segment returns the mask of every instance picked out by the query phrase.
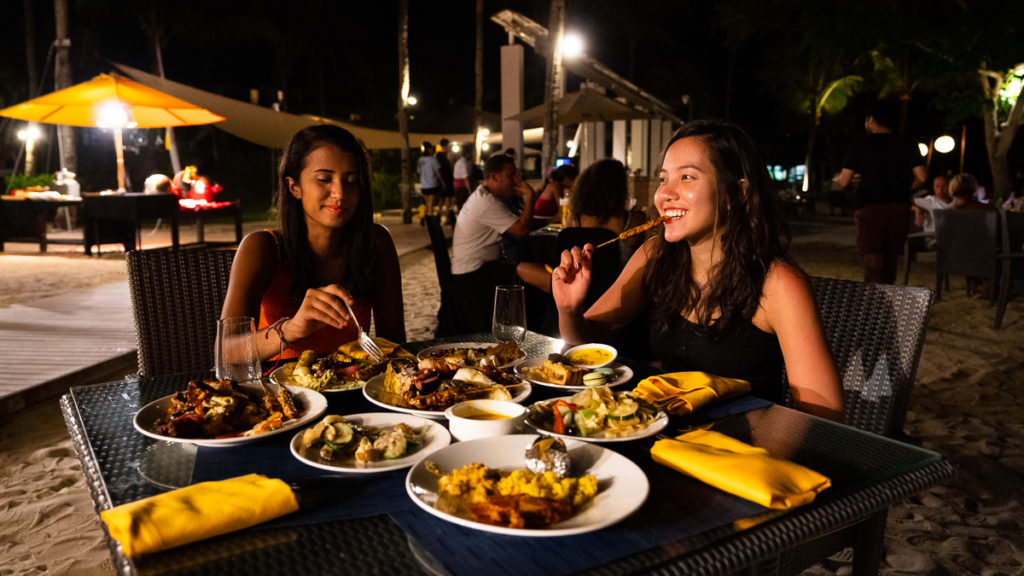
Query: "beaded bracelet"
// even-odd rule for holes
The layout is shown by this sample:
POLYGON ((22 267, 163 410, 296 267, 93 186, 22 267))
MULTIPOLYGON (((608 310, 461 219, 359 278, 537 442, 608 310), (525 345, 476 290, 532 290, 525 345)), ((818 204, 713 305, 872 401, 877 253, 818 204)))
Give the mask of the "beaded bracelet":
POLYGON ((285 351, 293 342, 288 341, 284 335, 282 325, 292 317, 286 316, 279 319, 269 326, 265 338, 269 338, 270 330, 273 330, 278 335, 280 342, 280 346, 279 355, 284 353, 285 351))

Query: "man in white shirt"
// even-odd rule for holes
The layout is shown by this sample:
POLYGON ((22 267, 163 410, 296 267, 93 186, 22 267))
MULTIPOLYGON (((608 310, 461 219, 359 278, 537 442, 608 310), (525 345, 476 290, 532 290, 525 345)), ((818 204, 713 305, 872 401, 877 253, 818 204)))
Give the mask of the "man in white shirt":
POLYGON ((953 199, 949 192, 949 179, 944 175, 937 175, 934 179, 932 184, 933 194, 920 198, 913 198, 913 208, 915 216, 915 225, 921 227, 924 232, 935 233, 935 226, 933 212, 936 210, 952 208, 954 204, 953 199))
POLYGON ((452 269, 453 274, 467 274, 478 270, 486 263, 500 260, 500 239, 502 233, 518 236, 525 236, 531 229, 534 193, 531 187, 520 178, 513 158, 503 154, 498 154, 488 159, 484 166, 484 181, 469 197, 460 212, 454 231, 452 269), (517 216, 511 211, 503 200, 512 198, 519 194, 524 200, 523 211, 517 216))
POLYGON ((534 192, 530 186, 521 180, 513 158, 498 153, 485 162, 483 182, 469 197, 458 214, 453 236, 451 269, 452 275, 448 290, 442 287, 442 303, 438 314, 439 322, 436 336, 485 332, 491 329, 495 285, 520 283, 515 271, 515 263, 502 261, 500 243, 502 234, 524 237, 531 229, 534 192), (517 216, 505 202, 521 195, 524 201, 523 211, 517 216))

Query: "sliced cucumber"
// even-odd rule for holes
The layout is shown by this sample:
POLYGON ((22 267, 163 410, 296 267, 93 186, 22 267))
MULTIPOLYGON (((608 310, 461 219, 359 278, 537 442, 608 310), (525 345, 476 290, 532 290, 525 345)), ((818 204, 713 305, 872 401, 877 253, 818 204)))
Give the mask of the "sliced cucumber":
POLYGON ((607 418, 611 420, 623 421, 631 419, 635 417, 639 407, 638 403, 631 398, 623 398, 618 401, 618 405, 608 413, 607 418))
POLYGON ((348 422, 342 420, 333 422, 327 425, 323 433, 323 437, 324 441, 339 446, 343 446, 352 441, 354 434, 352 427, 348 422))

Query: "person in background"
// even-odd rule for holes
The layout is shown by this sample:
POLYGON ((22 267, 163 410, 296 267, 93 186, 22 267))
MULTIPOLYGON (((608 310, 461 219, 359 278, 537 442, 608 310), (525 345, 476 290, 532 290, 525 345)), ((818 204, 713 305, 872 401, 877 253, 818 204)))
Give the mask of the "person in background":
MULTIPOLYGON (((425 140, 422 145, 422 154, 417 162, 417 172, 420 178, 421 192, 424 198, 425 208, 425 214, 430 215, 434 214, 435 205, 443 189, 444 183, 442 177, 440 164, 436 156, 433 144, 425 140)), ((419 224, 424 225, 422 218, 419 224)))
POLYGON ((470 147, 462 148, 461 153, 453 168, 453 193, 456 210, 461 210, 462 207, 469 195, 471 171, 473 167, 472 158, 472 152, 470 147))
POLYGON ((502 259, 500 243, 503 234, 519 239, 529 233, 532 223, 533 189, 521 179, 513 158, 504 154, 496 154, 488 159, 483 167, 484 181, 469 197, 460 212, 453 234, 451 271, 453 275, 453 284, 458 292, 460 329, 464 331, 489 331, 494 297, 494 285, 516 282, 514 265, 502 259), (520 195, 524 201, 524 208, 518 216, 509 209, 507 200, 520 195))
POLYGON ((654 203, 660 215, 669 217, 662 234, 648 240, 636 251, 617 280, 588 310, 583 307, 590 279, 594 245, 564 251, 551 279, 562 338, 571 343, 604 341, 649 308, 651 349, 664 372, 695 370, 749 381, 752 394, 780 403, 787 392, 782 376, 784 366, 792 396, 799 409, 837 420, 843 420, 843 401, 839 380, 816 310, 808 277, 787 258, 788 237, 780 217, 777 194, 772 193, 766 167, 749 136, 734 124, 719 120, 693 120, 675 132, 664 151, 654 203))
POLYGON ((913 198, 914 225, 922 231, 931 234, 931 236, 910 238, 918 246, 911 245, 916 251, 929 250, 935 250, 935 240, 934 236, 935 230, 934 211, 952 208, 954 203, 949 191, 949 180, 947 176, 939 174, 933 179, 932 186, 933 194, 921 197, 913 198))
POLYGON ((911 221, 911 191, 921 186, 927 178, 924 162, 915 143, 910 139, 891 130, 898 122, 899 111, 896 102, 882 100, 873 104, 865 119, 866 138, 855 142, 846 154, 841 171, 834 181, 839 188, 846 189, 856 172, 862 176, 856 190, 857 209, 854 214, 857 242, 865 267, 864 282, 895 283, 898 258, 904 248, 911 221))
MULTIPOLYGON (((642 224, 647 218, 643 212, 627 210, 628 193, 627 172, 622 163, 613 159, 603 159, 592 164, 579 176, 569 202, 565 228, 606 229, 616 236, 627 229, 642 224)), ((543 262, 524 262, 517 264, 517 274, 527 283, 547 293, 551 293, 551 272, 543 262)), ((624 265, 644 239, 642 235, 620 241, 616 246, 620 261, 624 265)))
POLYGON ((977 179, 971 175, 964 172, 953 177, 950 183, 949 188, 953 198, 953 204, 952 209, 957 210, 987 210, 992 209, 992 207, 979 201, 976 196, 979 186, 977 179))
POLYGON ((440 167, 439 171, 442 183, 438 208, 440 213, 448 217, 453 207, 453 202, 454 192, 453 187, 454 183, 453 168, 449 155, 449 139, 442 138, 436 151, 435 156, 440 167))
POLYGON ((534 217, 553 218, 560 214, 560 202, 573 187, 575 180, 579 173, 578 168, 572 164, 565 164, 549 169, 541 190, 534 205, 534 217))
POLYGON ((259 318, 257 344, 260 358, 295 359, 306 349, 322 355, 358 338, 357 328, 342 301, 349 303, 361 326, 368 330, 372 321, 378 335, 400 344, 405 341, 404 309, 398 255, 388 230, 374 223, 368 155, 359 141, 347 130, 330 124, 307 127, 294 135, 279 164, 278 199, 282 228, 249 233, 239 246, 233 265, 221 317, 253 316, 259 318))

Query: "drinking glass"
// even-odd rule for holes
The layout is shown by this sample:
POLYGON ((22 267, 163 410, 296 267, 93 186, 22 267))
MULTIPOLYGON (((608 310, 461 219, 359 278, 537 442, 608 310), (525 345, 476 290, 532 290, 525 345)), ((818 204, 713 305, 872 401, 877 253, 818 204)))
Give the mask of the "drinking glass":
POLYGON ((249 382, 259 380, 262 375, 260 359, 257 352, 255 320, 251 317, 232 317, 218 320, 215 348, 215 369, 217 378, 230 379, 236 382, 249 382))
POLYGON ((521 345, 525 339, 527 330, 526 321, 525 296, 524 287, 520 285, 501 285, 496 287, 492 328, 492 333, 497 342, 512 340, 521 345))

